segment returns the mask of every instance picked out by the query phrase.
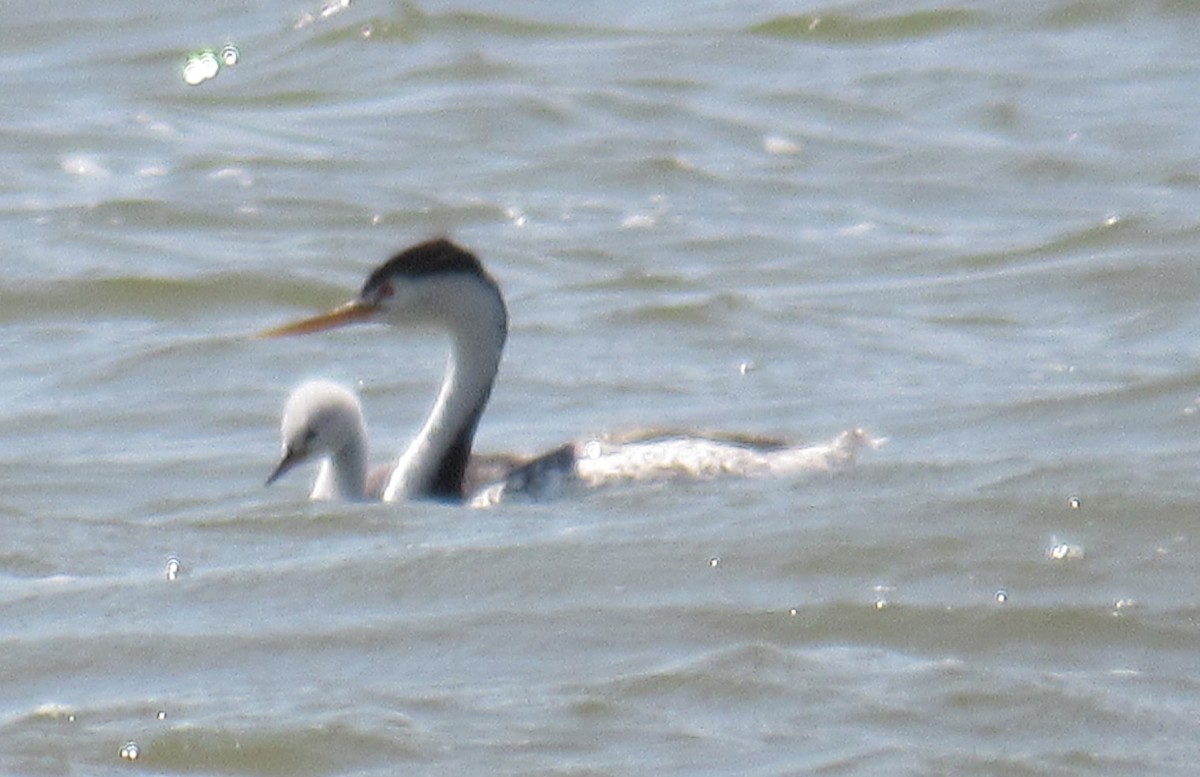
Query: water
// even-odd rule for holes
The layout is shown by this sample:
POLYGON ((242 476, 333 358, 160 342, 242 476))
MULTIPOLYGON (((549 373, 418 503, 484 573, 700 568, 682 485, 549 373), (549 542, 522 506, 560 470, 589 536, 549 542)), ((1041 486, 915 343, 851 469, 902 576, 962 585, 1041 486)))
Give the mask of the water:
POLYGON ((839 774, 1188 774, 1199 755, 1195 530, 1200 392, 1200 265, 1195 260, 1200 206, 1197 8, 1191 2, 741 3, 486 3, 210 4, 187 8, 57 1, 5 15, 2 46, 0 334, 0 770, 12 774, 839 774), (508 293, 513 329, 501 377, 480 431, 480 448, 537 451, 572 437, 648 424, 728 429, 820 441, 858 425, 890 441, 847 471, 782 481, 721 482, 607 491, 577 500, 475 511, 432 505, 309 505, 307 471, 263 489, 277 452, 277 415, 288 390, 308 376, 343 380, 363 393, 377 459, 397 450, 427 407, 444 358, 438 338, 365 329, 286 341, 254 341, 247 334, 348 299, 373 265, 406 244, 444 233, 478 251, 508 293), (183 82, 187 58, 233 45, 237 61, 192 87, 183 82))

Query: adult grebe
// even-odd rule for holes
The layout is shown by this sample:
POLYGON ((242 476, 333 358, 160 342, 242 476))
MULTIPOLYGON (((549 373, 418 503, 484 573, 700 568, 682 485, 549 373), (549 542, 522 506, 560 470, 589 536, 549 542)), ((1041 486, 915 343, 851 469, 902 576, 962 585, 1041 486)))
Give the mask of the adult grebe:
MULTIPOLYGON (((844 433, 825 445, 801 447, 731 435, 705 436, 645 433, 619 440, 594 440, 567 444, 537 458, 522 461, 477 493, 478 479, 470 477, 471 450, 476 428, 491 393, 507 334, 507 310, 499 288, 474 255, 444 238, 410 247, 373 270, 356 299, 328 312, 263 332, 263 338, 305 334, 359 322, 383 321, 400 326, 432 325, 445 330, 451 338, 451 352, 443 383, 427 420, 393 468, 378 496, 386 501, 415 498, 492 503, 515 491, 542 493, 565 481, 594 486, 609 481, 685 475, 703 477, 726 473, 747 475, 829 468, 852 461, 862 446, 879 444, 860 429, 844 433)), ((317 485, 342 482, 335 474, 340 461, 354 461, 349 452, 341 458, 333 454, 317 485)), ((308 436, 303 424, 288 424, 286 411, 283 427, 285 454, 280 473, 286 469, 289 436, 308 436)), ((347 463, 345 479, 359 481, 364 464, 357 462, 357 470, 347 463)), ((359 421, 344 426, 362 429, 361 412, 355 400, 359 421)), ((321 494, 331 494, 340 489, 328 485, 321 494)), ((334 401, 345 409, 344 398, 334 401)))

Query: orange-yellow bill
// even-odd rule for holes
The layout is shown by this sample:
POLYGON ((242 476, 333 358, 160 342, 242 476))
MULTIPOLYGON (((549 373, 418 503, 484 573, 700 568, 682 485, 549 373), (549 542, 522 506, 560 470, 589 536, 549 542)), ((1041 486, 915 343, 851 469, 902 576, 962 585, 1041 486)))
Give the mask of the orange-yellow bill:
POLYGON ((263 338, 272 338, 313 333, 367 320, 376 311, 376 306, 358 300, 354 300, 325 313, 259 332, 257 336, 263 338))

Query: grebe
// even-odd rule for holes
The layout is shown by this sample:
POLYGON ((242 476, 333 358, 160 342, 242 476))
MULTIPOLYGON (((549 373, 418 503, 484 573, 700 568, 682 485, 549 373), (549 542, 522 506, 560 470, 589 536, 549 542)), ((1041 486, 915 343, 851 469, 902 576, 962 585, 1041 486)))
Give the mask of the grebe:
MULTIPOLYGON (((349 388, 323 380, 306 381, 290 394, 285 404, 280 425, 282 444, 281 458, 265 482, 270 485, 290 470, 307 461, 320 460, 320 469, 309 498, 315 500, 379 501, 397 464, 384 464, 367 469, 367 431, 360 400, 349 388)), ((572 464, 573 447, 564 446, 537 459, 509 454, 472 454, 468 461, 463 487, 464 493, 471 494, 484 487, 505 486, 531 494, 540 483, 546 489, 553 476, 546 473, 548 469, 569 470, 572 464)))
POLYGON ((266 481, 267 486, 300 463, 312 459, 321 459, 320 470, 310 496, 314 500, 340 499, 358 501, 379 497, 381 483, 368 484, 366 427, 360 402, 355 394, 342 386, 326 381, 311 381, 303 384, 290 395, 285 405, 281 420, 282 454, 279 462, 266 481))
POLYGON ((859 449, 881 443, 859 429, 845 432, 827 444, 805 447, 735 435, 688 435, 645 433, 622 439, 598 439, 566 444, 534 459, 493 459, 490 476, 473 476, 472 444, 478 423, 491 393, 507 334, 507 309, 499 287, 474 255, 446 239, 436 239, 408 248, 373 270, 356 299, 328 312, 262 332, 268 338, 311 333, 360 322, 382 321, 398 326, 433 326, 448 332, 451 340, 449 363, 433 408, 416 436, 386 476, 386 481, 374 496, 365 476, 365 428, 359 403, 346 389, 297 390, 283 419, 284 456, 271 481, 290 468, 289 447, 326 456, 312 497, 379 498, 385 501, 424 498, 489 505, 515 492, 543 495, 566 483, 596 486, 606 482, 683 476, 708 477, 720 474, 757 475, 830 468, 853 461, 859 449))

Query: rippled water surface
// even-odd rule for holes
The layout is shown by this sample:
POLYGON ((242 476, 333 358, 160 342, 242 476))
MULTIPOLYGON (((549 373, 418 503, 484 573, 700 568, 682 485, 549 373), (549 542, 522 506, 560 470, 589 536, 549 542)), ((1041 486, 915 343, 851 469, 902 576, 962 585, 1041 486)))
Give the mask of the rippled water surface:
POLYGON ((1200 756, 1198 519, 1200 515, 1200 90, 1200 11, 1191 1, 619 3, 405 2, 118 4, 55 0, 9 13, 0 29, 0 235, 0 772, 15 774, 961 775, 1190 774, 1200 756), (780 480, 720 481, 605 490, 581 498, 476 511, 434 504, 309 504, 310 468, 263 489, 278 451, 277 416, 288 390, 307 377, 330 377, 362 392, 376 459, 396 454, 432 400, 446 345, 436 336, 367 327, 291 340, 253 340, 250 333, 349 299, 374 265, 406 244, 445 234, 477 251, 508 294, 512 328, 502 372, 477 440, 481 449, 537 451, 571 438, 646 425, 724 429, 818 441, 858 426, 890 440, 847 470, 780 480))

